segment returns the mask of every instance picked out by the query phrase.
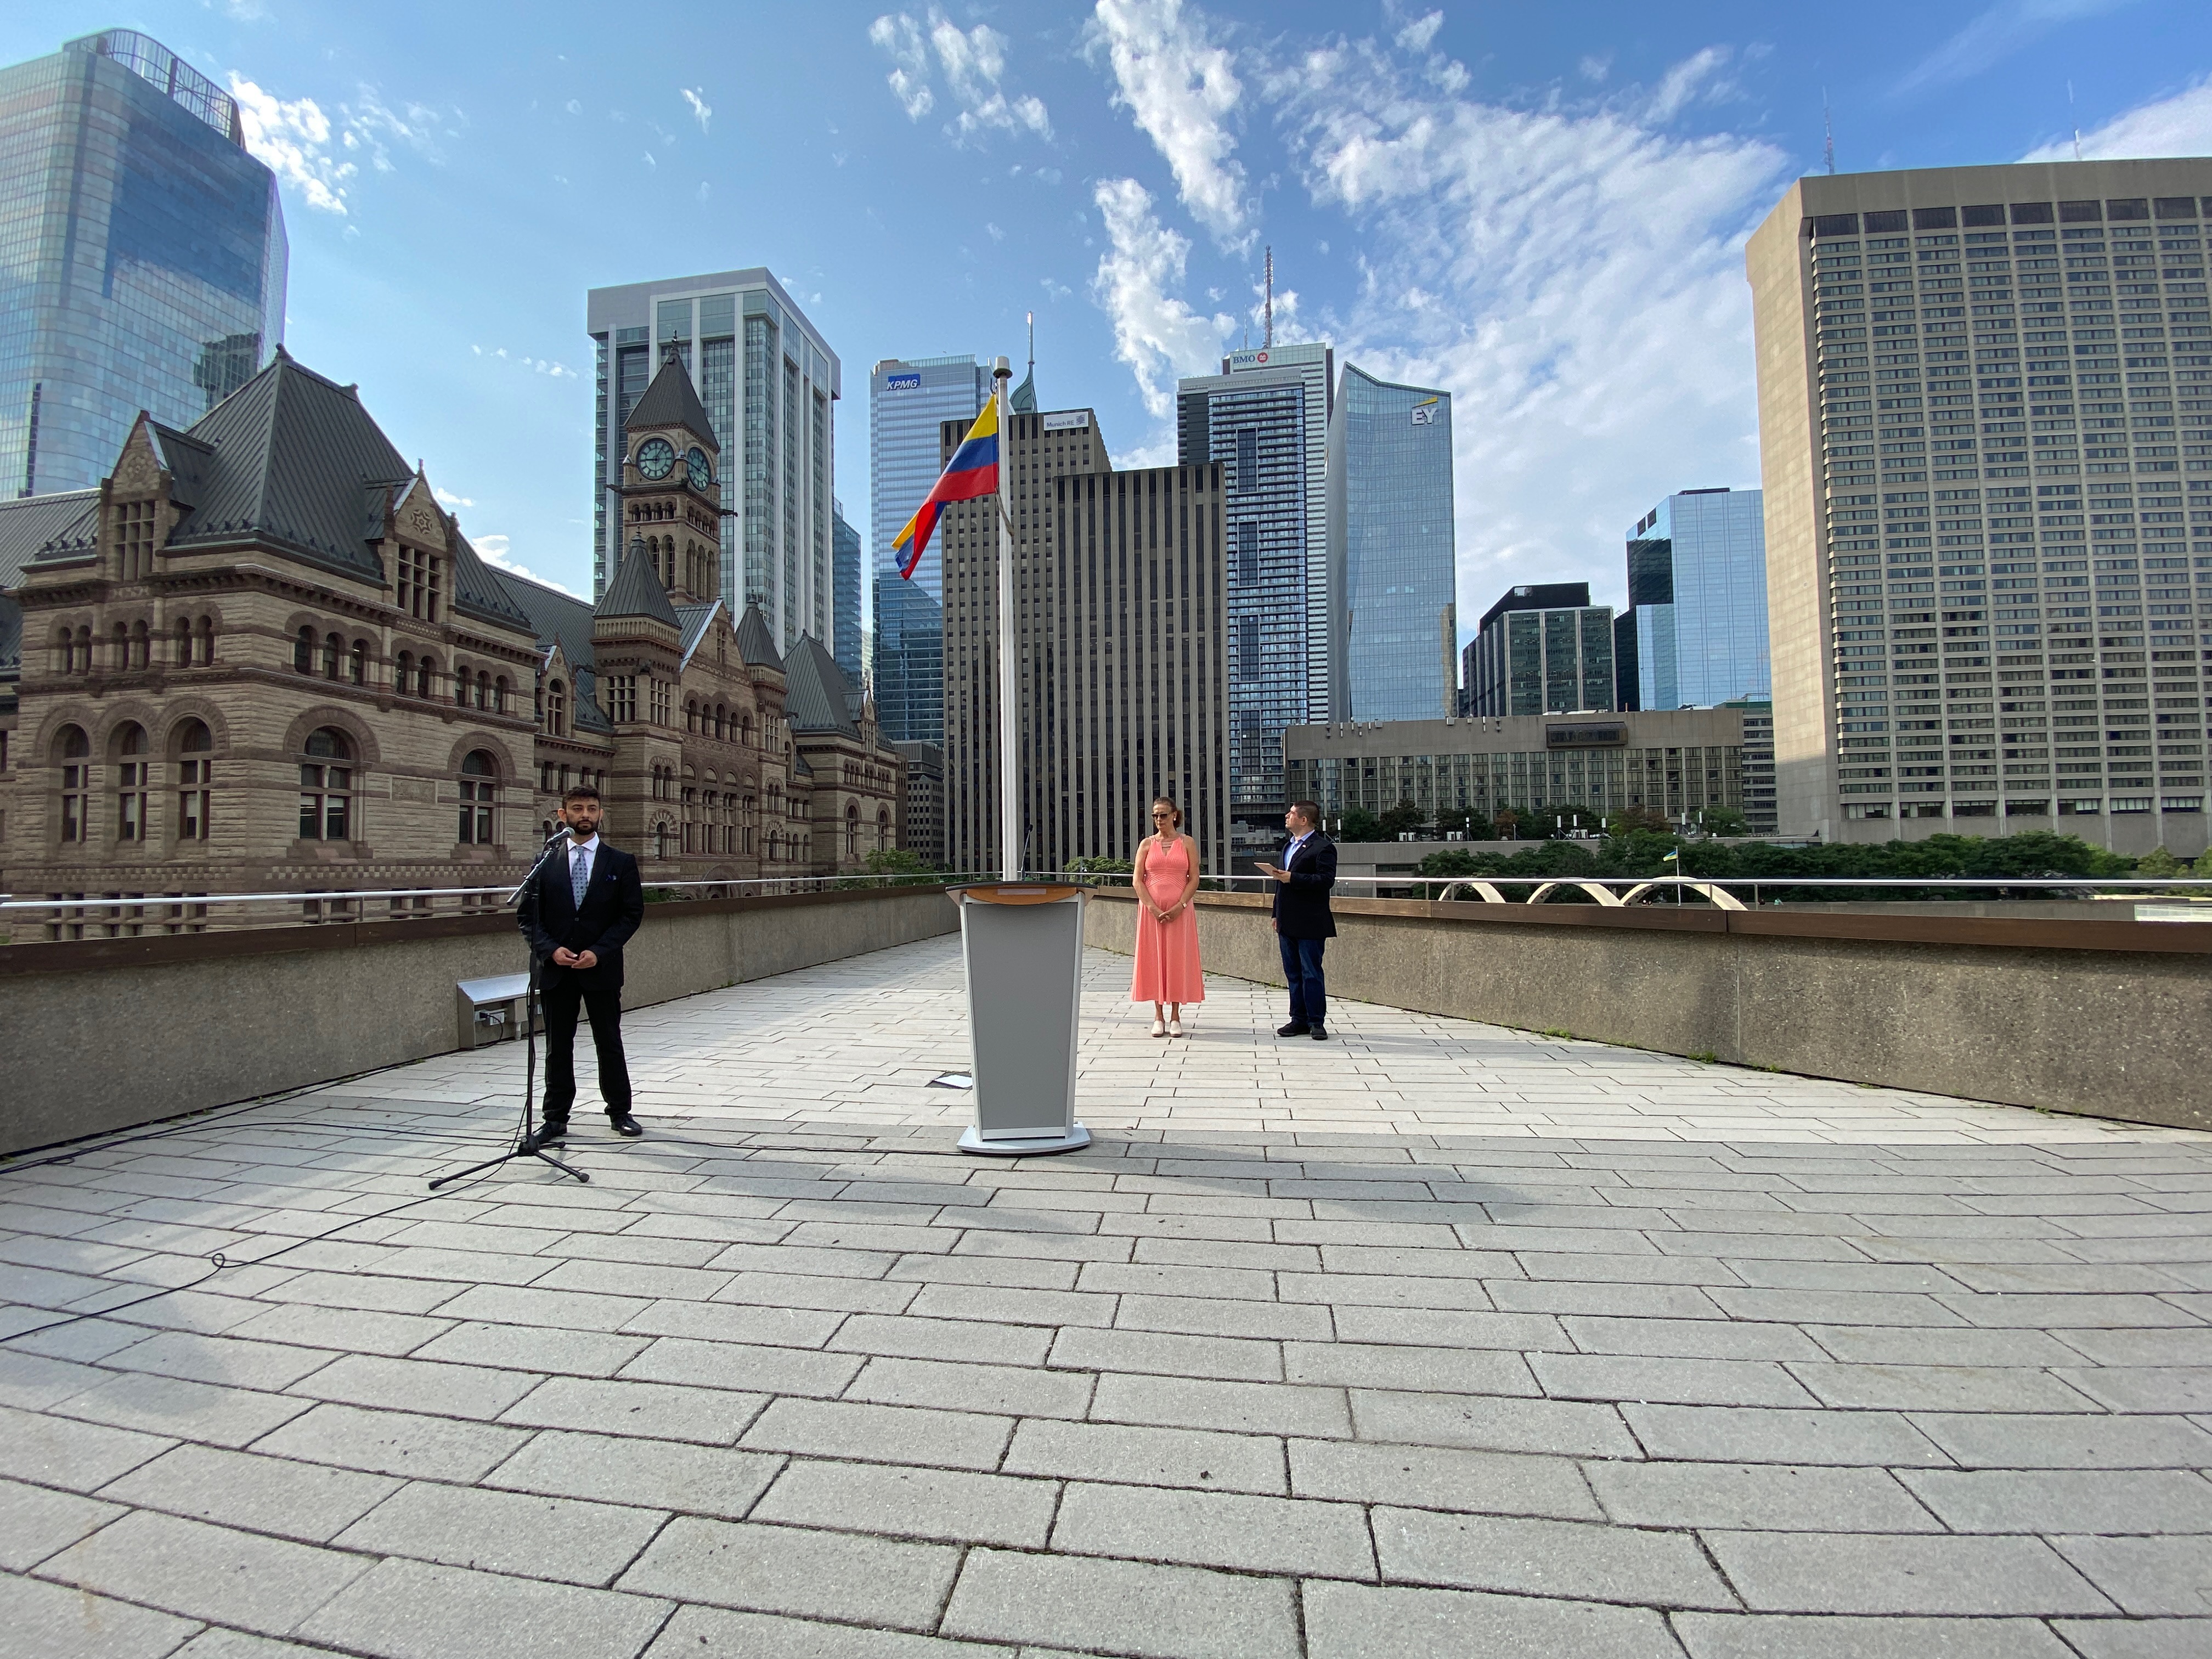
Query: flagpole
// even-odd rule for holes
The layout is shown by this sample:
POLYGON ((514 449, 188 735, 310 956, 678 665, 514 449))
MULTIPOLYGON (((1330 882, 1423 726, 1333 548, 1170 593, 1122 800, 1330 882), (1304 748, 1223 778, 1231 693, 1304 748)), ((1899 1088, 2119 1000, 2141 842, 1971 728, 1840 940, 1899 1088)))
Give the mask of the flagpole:
POLYGON ((1002 356, 995 359, 994 397, 997 410, 999 677, 999 768, 1002 878, 1010 883, 1020 879, 1022 861, 1018 735, 1015 587, 1010 514, 1012 432, 1007 392, 1012 371, 1008 359, 1002 356))

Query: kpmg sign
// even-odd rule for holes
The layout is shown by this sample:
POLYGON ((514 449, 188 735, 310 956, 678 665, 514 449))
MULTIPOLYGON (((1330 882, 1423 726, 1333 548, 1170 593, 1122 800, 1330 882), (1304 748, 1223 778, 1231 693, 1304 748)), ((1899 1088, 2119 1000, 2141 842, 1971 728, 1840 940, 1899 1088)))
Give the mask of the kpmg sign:
POLYGON ((1545 729, 1546 746, 1548 750, 1625 746, 1628 739, 1625 722, 1579 722, 1564 725, 1547 725, 1545 729))
POLYGON ((1047 413, 1042 418, 1042 429, 1048 432, 1053 431, 1077 429, 1087 429, 1091 422, 1089 410, 1047 413))
POLYGON ((921 374, 916 371, 889 374, 885 378, 884 390, 894 392, 921 389, 922 383, 921 374))

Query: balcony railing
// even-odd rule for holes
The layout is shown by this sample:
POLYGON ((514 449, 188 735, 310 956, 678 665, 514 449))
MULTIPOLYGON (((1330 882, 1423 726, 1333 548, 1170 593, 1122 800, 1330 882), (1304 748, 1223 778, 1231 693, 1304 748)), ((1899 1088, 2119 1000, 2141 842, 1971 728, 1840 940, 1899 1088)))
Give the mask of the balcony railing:
MULTIPOLYGON (((435 918, 492 915, 507 907, 516 889, 510 884, 496 886, 300 890, 257 893, 82 892, 0 899, 0 941, 15 944, 173 935, 251 928, 368 922, 411 922, 435 918)), ((996 878, 981 873, 933 872, 649 883, 645 890, 647 902, 805 896, 826 892, 907 886, 939 886, 996 878)))

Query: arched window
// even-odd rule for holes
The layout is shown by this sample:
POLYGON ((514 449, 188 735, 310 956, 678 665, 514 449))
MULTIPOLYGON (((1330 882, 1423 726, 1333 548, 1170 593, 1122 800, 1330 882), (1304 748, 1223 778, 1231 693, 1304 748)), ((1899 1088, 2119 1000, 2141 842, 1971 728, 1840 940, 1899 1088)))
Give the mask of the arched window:
POLYGON ((393 684, 396 695, 407 696, 413 689, 413 656, 410 652, 402 651, 398 655, 394 665, 393 684))
POLYGON ((848 804, 846 813, 847 823, 847 840, 846 856, 849 859, 857 859, 859 855, 859 840, 860 830, 859 810, 856 804, 848 804))
POLYGON ((489 671, 479 669, 477 673, 475 685, 475 708, 480 711, 488 710, 491 706, 491 680, 489 671))
POLYGON ((304 673, 312 672, 315 641, 314 631, 312 627, 303 626, 299 631, 295 642, 294 665, 295 671, 304 673))
POLYGON ((354 838, 353 792, 354 778, 350 743, 343 732, 326 726, 311 733, 305 744, 305 757, 300 764, 300 839, 347 842, 354 838))
POLYGON ((131 666, 136 669, 145 669, 150 667, 150 638, 147 623, 142 620, 132 625, 131 645, 131 666))
POLYGON ((179 793, 175 837, 180 842, 205 842, 209 836, 212 737, 205 723, 191 719, 179 725, 171 740, 177 757, 179 793))
POLYGON ((149 744, 144 728, 133 721, 120 725, 111 738, 111 753, 116 765, 116 842, 143 842, 146 834, 149 778, 149 744))
POLYGON ((696 733, 702 730, 699 706, 696 699, 687 699, 685 708, 687 732, 696 733))
POLYGON ((754 743, 754 720, 750 714, 742 716, 741 738, 743 743, 749 746, 754 743))
POLYGON ((890 816, 886 809, 879 811, 877 824, 876 850, 888 850, 890 845, 890 816))
POLYGON ((494 706, 495 712, 503 714, 507 712, 509 682, 507 677, 501 676, 495 680, 494 687, 494 706))
POLYGON ((556 678, 548 684, 546 694, 546 723, 549 734, 558 737, 565 734, 567 714, 567 693, 564 683, 556 678))
POLYGON ((323 644, 322 669, 325 678, 335 682, 340 678, 343 642, 340 635, 335 633, 326 635, 323 644))
POLYGON ((672 837, 670 828, 665 823, 656 825, 653 832, 656 860, 665 860, 670 858, 672 837))
POLYGON ((718 704, 715 710, 714 735, 718 740, 726 739, 728 727, 728 717, 726 705, 718 704))
POLYGON ((189 618, 179 618, 175 624, 174 665, 179 667, 189 667, 192 661, 192 647, 191 625, 189 618))
POLYGON ((111 666, 114 672, 126 672, 130 665, 130 644, 128 629, 125 624, 118 623, 114 625, 112 635, 111 666))
POLYGON ((416 696, 427 700, 434 696, 434 659, 427 653, 422 659, 417 670, 416 696))
POLYGON ((471 682, 469 672, 465 666, 456 665, 453 678, 454 690, 453 704, 458 708, 467 708, 471 682))
POLYGON ((77 673, 88 675, 93 672, 93 635, 89 626, 82 626, 77 630, 76 655, 77 673))
POLYGON ((459 791, 458 842, 464 845, 491 845, 495 841, 497 766, 495 758, 487 750, 471 750, 463 760, 459 791))
POLYGON ((197 660, 200 665, 211 665, 213 662, 215 629, 215 622, 211 616, 203 616, 198 622, 197 660))
POLYGON ((365 641, 356 640, 352 646, 349 656, 349 677, 350 683, 357 686, 365 686, 368 683, 368 647, 365 641))
POLYGON ((55 739, 56 759, 60 769, 61 790, 58 818, 61 842, 82 844, 86 840, 89 814, 92 769, 89 763, 90 745, 85 732, 76 725, 64 726, 55 739))
POLYGON ((50 669, 53 673, 64 675, 72 673, 74 667, 74 633, 69 627, 64 626, 57 629, 50 656, 50 669))

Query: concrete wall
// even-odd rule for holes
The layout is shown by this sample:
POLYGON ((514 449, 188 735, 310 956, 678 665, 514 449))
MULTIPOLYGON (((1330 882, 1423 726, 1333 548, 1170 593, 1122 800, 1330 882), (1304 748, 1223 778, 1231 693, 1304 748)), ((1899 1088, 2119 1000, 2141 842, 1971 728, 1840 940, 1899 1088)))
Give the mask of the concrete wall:
MULTIPOLYGON (((453 1051, 458 1044, 454 987, 459 981, 523 971, 528 962, 511 912, 489 916, 13 946, 0 951, 0 1045, 11 1079, 0 1101, 0 1152, 58 1142, 453 1051)), ((626 956, 625 1005, 643 1006, 957 931, 957 911, 941 888, 924 887, 652 905, 626 956)))
MULTIPOLYGON (((1510 906, 1340 898, 1326 965, 1330 995, 1759 1067, 2124 1120, 2212 1130, 2212 1066, 2206 1062, 2207 1020, 2212 1018, 2212 925, 1795 911, 1720 912, 1701 907, 1510 906)), ((1278 985, 1284 981, 1264 899, 1201 894, 1196 904, 1207 972, 1278 985)), ((1086 908, 1089 942, 1125 953, 1133 948, 1135 908, 1127 893, 1104 889, 1086 908)))

